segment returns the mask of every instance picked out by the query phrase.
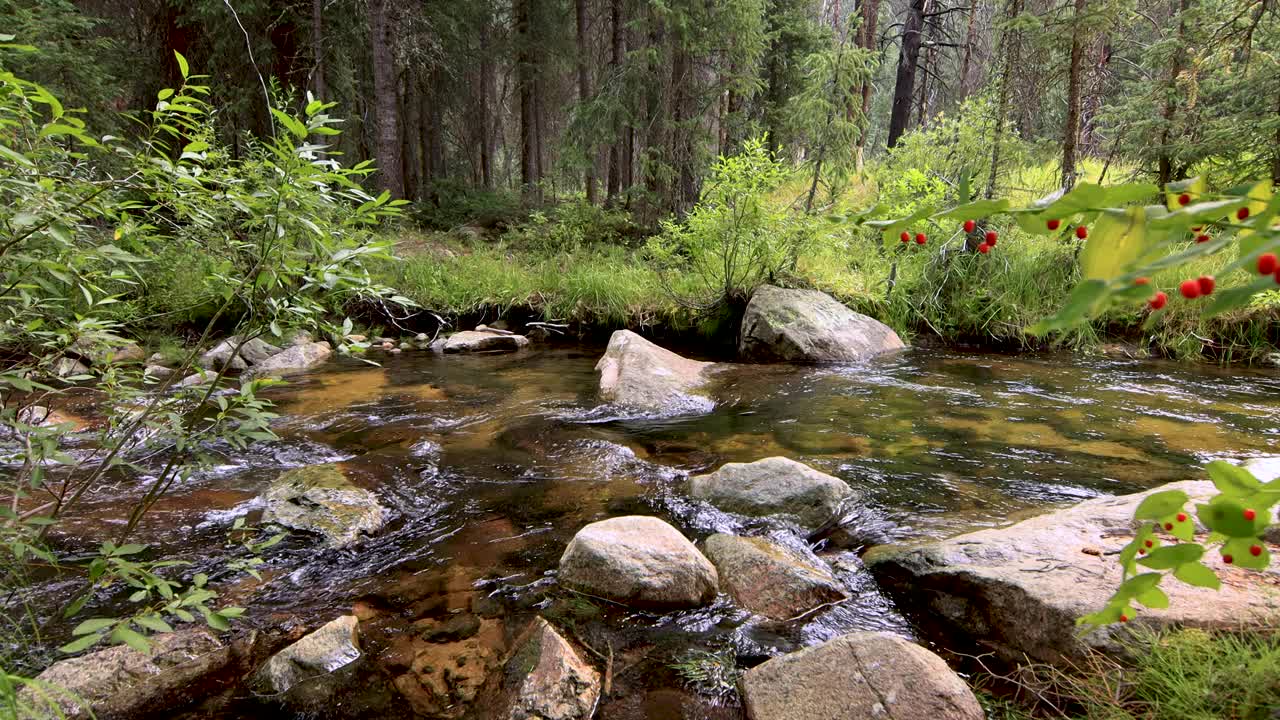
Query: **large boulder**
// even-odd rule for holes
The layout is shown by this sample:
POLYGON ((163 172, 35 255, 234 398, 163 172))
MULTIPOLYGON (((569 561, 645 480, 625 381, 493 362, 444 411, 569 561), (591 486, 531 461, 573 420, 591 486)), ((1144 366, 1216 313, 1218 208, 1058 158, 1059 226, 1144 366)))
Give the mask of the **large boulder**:
POLYGON ((265 507, 262 521, 323 536, 331 547, 346 547, 358 541, 363 535, 376 533, 383 527, 387 513, 374 493, 354 485, 345 476, 340 465, 333 463, 296 468, 283 473, 273 482, 263 497, 265 507))
POLYGON ((539 616, 516 642, 514 651, 506 663, 502 681, 503 709, 498 716, 512 720, 584 720, 593 716, 601 689, 600 676, 551 625, 539 616))
POLYGON ((148 655, 123 645, 106 648, 55 663, 35 678, 36 683, 45 689, 41 693, 30 687, 21 690, 24 704, 33 709, 33 717, 88 718, 91 714, 99 720, 139 717, 166 708, 178 708, 200 698, 209 688, 202 680, 227 668, 232 662, 231 649, 205 630, 186 630, 151 636, 151 651, 148 655), (56 702, 59 710, 40 713, 39 708, 48 708, 48 701, 56 702))
POLYGON ((357 618, 353 615, 336 618, 275 654, 257 673, 257 683, 271 694, 283 695, 292 691, 291 701, 312 704, 332 696, 349 678, 336 674, 362 657, 359 640, 357 618))
POLYGON ((718 592, 718 577, 714 566, 676 529, 658 518, 643 516, 624 516, 593 523, 580 530, 566 547, 559 564, 559 582, 567 588, 631 606, 661 610, 697 607, 711 602, 718 592))
POLYGON ((504 352, 513 352, 527 346, 530 342, 526 337, 510 333, 481 330, 458 332, 448 337, 443 344, 442 348, 444 353, 449 354, 487 352, 491 353, 504 352))
POLYGON ((147 354, 138 344, 110 334, 98 336, 82 336, 68 347, 68 351, 95 366, 113 363, 124 364, 134 364, 143 362, 147 354))
POLYGON ((704 546, 706 555, 716 567, 721 586, 745 609, 775 620, 792 619, 821 606, 847 599, 848 594, 829 570, 821 566, 816 558, 806 556, 777 543, 761 538, 716 534, 707 539, 704 546))
POLYGON ((744 706, 749 720, 849 720, 855 718, 885 718, 891 720, 982 720, 985 715, 971 689, 938 656, 923 648, 890 633, 857 632, 787 655, 775 658, 745 672, 740 680, 744 706))
POLYGON ((902 349, 905 345, 891 328, 871 318, 855 312, 828 295, 817 290, 794 290, 765 285, 755 291, 744 313, 739 339, 739 355, 742 359, 760 362, 858 362, 886 352, 902 349))
POLYGON ((784 515, 810 529, 822 526, 840 513, 843 506, 854 494, 848 485, 840 479, 784 457, 772 457, 749 463, 728 463, 710 474, 690 477, 690 496, 710 503, 723 511, 752 516, 784 515))
POLYGON ((906 607, 914 609, 927 628, 952 637, 967 636, 1007 661, 1078 662, 1091 650, 1123 654, 1117 635, 1136 625, 1151 627, 1181 626, 1236 630, 1280 625, 1280 607, 1267 587, 1277 582, 1276 570, 1261 573, 1225 566, 1216 552, 1206 553, 1203 562, 1225 579, 1219 591, 1194 587, 1170 578, 1160 585, 1170 598, 1168 609, 1143 609, 1127 624, 1095 629, 1081 636, 1077 618, 1101 609, 1122 581, 1116 553, 1134 537, 1134 508, 1151 492, 1182 489, 1196 502, 1205 502, 1216 490, 1208 480, 1176 483, 1133 495, 1094 499, 1002 528, 984 530, 909 549, 886 546, 874 548, 863 557, 875 577, 906 607))
POLYGON ((714 403, 705 390, 715 364, 691 360, 664 349, 628 330, 620 330, 613 333, 604 355, 597 363, 596 370, 600 373, 599 396, 604 401, 632 409, 666 415, 710 412, 714 407, 714 403))
POLYGON ((327 362, 333 350, 327 340, 299 345, 293 345, 286 349, 265 359, 246 370, 241 377, 246 380, 269 377, 277 378, 306 371, 327 362))
POLYGON ((200 363, 203 367, 216 370, 226 366, 232 370, 243 371, 249 366, 258 364, 281 352, 281 349, 258 338, 250 339, 242 344, 233 358, 233 353, 241 341, 240 336, 231 336, 219 343, 200 357, 200 363))

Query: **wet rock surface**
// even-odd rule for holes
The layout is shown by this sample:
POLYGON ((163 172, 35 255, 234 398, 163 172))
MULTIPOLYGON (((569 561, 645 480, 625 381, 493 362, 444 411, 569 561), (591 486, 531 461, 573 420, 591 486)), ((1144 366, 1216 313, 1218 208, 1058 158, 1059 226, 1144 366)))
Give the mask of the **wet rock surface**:
POLYGON ((667 415, 709 412, 716 405, 706 390, 714 364, 687 359, 667 350, 629 331, 621 329, 613 334, 604 355, 595 366, 600 375, 599 396, 601 400, 627 408, 667 415))
MULTIPOLYGON (((447 354, 490 352, 513 352, 528 346, 529 340, 522 335, 482 330, 461 331, 448 337, 442 345, 442 351, 447 354)), ((422 342, 427 342, 426 337, 422 342)))
POLYGON ((624 516, 593 523, 580 530, 566 548, 561 558, 558 580, 566 588, 627 605, 660 610, 695 607, 709 603, 717 594, 718 580, 715 568, 678 530, 658 518, 641 516, 624 516))
POLYGON ((272 377, 278 378, 307 371, 325 363, 332 354, 332 348, 327 341, 316 342, 292 346, 253 365, 242 375, 242 379, 252 379, 272 377))
POLYGON ((717 569, 720 585, 745 609, 775 620, 791 619, 822 606, 847 599, 848 594, 835 577, 816 556, 806 555, 764 538, 715 534, 705 541, 705 553, 717 569))
POLYGON ((514 652, 504 665, 502 683, 502 702, 498 717, 514 720, 581 720, 593 716, 600 695, 601 681, 599 673, 581 658, 571 645, 545 620, 539 616, 516 642, 514 652))
POLYGON ((744 705, 749 720, 845 720, 855 718, 888 718, 894 720, 981 720, 986 716, 967 684, 938 656, 898 636, 885 633, 853 633, 829 641, 821 645, 779 657, 745 672, 741 681, 744 705))
POLYGON ((279 695, 292 694, 294 701, 304 705, 320 703, 342 691, 346 681, 336 673, 361 659, 357 617, 344 615, 329 622, 274 655, 258 673, 258 682, 270 692, 279 695))
POLYGON ((292 469, 280 475, 263 496, 264 506, 263 521, 295 530, 318 534, 332 547, 345 547, 379 531, 385 523, 387 511, 372 492, 356 486, 347 479, 340 464, 325 464, 292 469))
POLYGON ((782 515, 790 517, 803 526, 812 529, 829 522, 840 513, 845 503, 853 497, 853 492, 844 481, 784 457, 772 457, 750 463, 728 463, 711 473, 690 478, 689 488, 692 498, 706 501, 723 511, 752 516, 782 515))
POLYGON ((739 358, 760 362, 857 362, 904 348, 903 342, 891 328, 869 317, 856 313, 827 294, 814 290, 794 290, 765 285, 755 291, 745 311, 739 338, 739 358))

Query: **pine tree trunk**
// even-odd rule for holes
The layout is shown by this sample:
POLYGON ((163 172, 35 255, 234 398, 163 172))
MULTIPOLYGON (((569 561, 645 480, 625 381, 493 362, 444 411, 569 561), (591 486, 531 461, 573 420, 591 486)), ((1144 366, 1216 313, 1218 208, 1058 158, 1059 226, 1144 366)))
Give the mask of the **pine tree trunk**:
POLYGON ((1165 103, 1161 113, 1163 127, 1161 132, 1157 174, 1158 174, 1158 185, 1162 188, 1174 179, 1174 175, 1171 158, 1169 156, 1169 144, 1172 138, 1172 122, 1178 103, 1177 83, 1186 59, 1184 45, 1184 37, 1186 32, 1185 15, 1190 6, 1190 0, 1180 0, 1178 15, 1177 44, 1167 83, 1165 95, 1165 103))
POLYGON ((421 136, 416 133, 421 123, 417 116, 421 108, 415 91, 416 85, 410 77, 410 72, 401 72, 399 81, 401 118, 403 119, 401 137, 401 154, 403 165, 403 186, 407 198, 418 199, 419 163, 417 159, 421 148, 421 136))
POLYGON ((323 0, 312 0, 311 15, 311 35, 313 58, 314 64, 311 75, 311 89, 313 96, 317 99, 324 99, 328 93, 325 73, 323 35, 323 0))
POLYGON ((493 188, 493 156, 494 148, 492 124, 493 110, 490 106, 495 95, 494 88, 494 72, 492 56, 489 51, 490 18, 486 17, 481 26, 481 56, 477 115, 479 120, 478 136, 479 144, 479 165, 481 186, 487 190, 493 188))
POLYGON ((1087 0, 1074 0, 1074 19, 1068 81, 1067 111, 1063 139, 1061 187, 1069 190, 1076 182, 1076 155, 1080 126, 1081 67, 1083 59, 1083 31, 1081 26, 1082 20, 1087 11, 1087 0))
POLYGON ((922 42, 922 31, 924 10, 927 0, 910 0, 902 34, 887 142, 887 147, 892 148, 906 131, 910 117, 919 53, 922 42))
POLYGON ((535 0, 514 0, 514 10, 517 50, 516 65, 519 101, 521 152, 521 195, 525 201, 535 203, 540 202, 540 165, 535 98, 536 88, 534 61, 532 51, 533 39, 530 35, 530 5, 535 0))
MULTIPOLYGON (((1004 52, 996 114, 994 121, 991 165, 985 194, 988 199, 994 197, 1001 158, 1001 148, 1010 101, 1012 74, 1020 52, 1021 36, 1017 29, 1009 29, 1003 34, 1002 43, 1004 52)), ((1023 0, 1008 0, 1006 7, 1006 16, 1011 19, 1022 13, 1023 0)))
POLYGON ((396 74, 392 35, 392 24, 388 22, 388 10, 391 0, 369 0, 369 16, 370 44, 373 64, 374 96, 377 131, 375 141, 375 154, 379 169, 379 189, 390 191, 393 198, 404 198, 402 158, 400 152, 400 141, 396 74))
POLYGON ((1101 139, 1098 133, 1098 120, 1101 110, 1109 76, 1109 66, 1112 50, 1109 38, 1104 34, 1095 41, 1095 59, 1092 63, 1081 102, 1081 124, 1079 153, 1088 156, 1097 156, 1101 151, 1101 139))
MULTIPOLYGON (((859 46, 871 52, 877 52, 877 30, 880 0, 862 0, 861 5, 862 21, 858 30, 859 46)), ((873 77, 868 77, 861 85, 861 125, 855 149, 855 167, 860 172, 863 167, 863 159, 870 129, 869 115, 871 94, 873 87, 873 77)))
MULTIPOLYGON (((586 103, 590 96, 590 78, 588 69, 589 49, 587 30, 586 0, 576 0, 575 4, 577 51, 577 63, 578 97, 579 103, 586 103)), ((593 149, 589 146, 585 151, 589 164, 584 176, 585 191, 587 202, 594 205, 597 201, 596 184, 593 149)))
MULTIPOLYGON (((607 198, 606 203, 613 205, 622 189, 622 146, 624 134, 622 124, 615 115, 613 125, 613 141, 610 145, 608 155, 608 167, 606 185, 607 198)), ((611 74, 616 78, 620 74, 624 52, 623 46, 622 7, 623 0, 610 0, 610 66, 611 74)))
POLYGON ((976 31, 976 17, 978 13, 978 4, 975 0, 968 13, 964 48, 959 79, 959 99, 963 100, 971 94, 973 88, 972 75, 972 58, 974 46, 977 40, 976 31))

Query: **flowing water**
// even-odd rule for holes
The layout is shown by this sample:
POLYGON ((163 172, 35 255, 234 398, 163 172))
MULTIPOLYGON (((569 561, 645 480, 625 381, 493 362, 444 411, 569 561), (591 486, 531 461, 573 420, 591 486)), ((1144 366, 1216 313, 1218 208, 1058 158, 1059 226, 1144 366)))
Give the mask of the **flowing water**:
MULTIPOLYGON (((269 393, 278 404, 278 443, 223 454, 220 465, 186 481, 146 516, 136 540, 209 572, 227 597, 248 607, 247 627, 311 627, 357 608, 371 663, 364 696, 327 706, 316 715, 388 717, 414 709, 423 714, 455 715, 480 692, 479 682, 525 619, 542 612, 573 633, 611 666, 611 692, 598 717, 739 717, 735 704, 694 689, 673 666, 699 649, 744 665, 858 628, 911 632, 898 609, 878 591, 856 556, 858 544, 919 541, 1001 524, 1044 508, 1201 476, 1197 466, 1214 457, 1236 458, 1275 453, 1280 426, 1280 373, 1055 356, 1009 356, 918 350, 872 364, 846 367, 758 366, 732 374, 719 389, 719 407, 705 416, 658 419, 620 414, 595 400, 597 348, 547 348, 511 355, 442 357, 425 352, 383 357, 383 368, 344 359, 269 393), (731 517, 685 499, 682 482, 690 474, 780 454, 842 478, 860 494, 844 544, 817 547, 855 593, 853 600, 792 623, 765 623, 723 601, 692 612, 648 615, 568 596, 554 585, 556 560, 575 531, 592 521, 625 514, 657 514, 697 540, 715 531, 768 534, 801 543, 780 524, 731 517), (285 468, 339 460, 352 481, 375 492, 395 515, 385 531, 348 550, 329 550, 298 533, 268 552, 262 583, 231 577, 217 568, 237 550, 225 540, 236 516, 255 518, 255 498, 285 468), (472 625, 429 646, 412 637, 465 616, 472 625)), ((242 688, 192 716, 259 717, 272 702, 242 688)), ((127 482, 116 496, 102 496, 68 532, 90 534, 118 522, 119 499, 137 492, 127 482)), ((70 581, 50 579, 43 592, 54 599, 74 587, 70 581)))

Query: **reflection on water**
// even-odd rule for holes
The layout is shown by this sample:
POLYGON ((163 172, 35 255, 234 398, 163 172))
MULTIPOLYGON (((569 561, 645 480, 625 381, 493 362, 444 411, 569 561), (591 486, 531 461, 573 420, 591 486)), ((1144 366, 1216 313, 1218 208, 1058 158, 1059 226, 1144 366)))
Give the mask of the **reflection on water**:
MULTIPOLYGON (((685 706, 685 714, 733 717, 733 713, 690 695, 669 665, 687 647, 732 648, 740 659, 759 659, 853 629, 907 630, 898 614, 877 590, 855 554, 829 551, 826 558, 855 593, 854 600, 798 622, 778 625, 757 621, 725 602, 696 612, 654 616, 567 599, 555 589, 553 574, 559 555, 575 531, 589 522, 626 513, 657 514, 699 539, 715 531, 765 532, 769 521, 736 519, 685 499, 682 489, 687 474, 782 454, 842 478, 861 494, 852 531, 880 541, 922 540, 1004 522, 1031 509, 1197 477, 1199 464, 1214 457, 1275 453, 1280 413, 1280 374, 1236 373, 1137 361, 1084 361, 1060 356, 1018 358, 916 350, 874 365, 836 368, 753 367, 725 377, 718 393, 725 400, 707 416, 658 420, 608 415, 594 400, 596 349, 545 349, 514 355, 474 357, 414 353, 385 357, 385 368, 345 359, 270 393, 279 406, 281 443, 226 455, 218 469, 191 479, 159 505, 141 529, 142 540, 212 571, 229 552, 224 539, 231 523, 281 470, 301 464, 342 460, 354 482, 375 491, 395 515, 386 532, 350 550, 329 550, 292 536, 269 555, 268 583, 232 585, 251 610, 247 623, 268 624, 290 616, 313 626, 359 604, 391 638, 463 612, 482 618, 474 652, 498 658, 497 641, 523 617, 539 611, 579 629, 581 641, 619 653, 614 698, 603 707, 608 717, 643 717, 652 707, 685 706)), ((436 655, 402 638, 373 645, 392 669, 436 655)), ((119 522, 110 496, 99 498, 79 529, 86 534, 119 522)), ((400 688, 420 711, 442 700, 430 687, 400 688)), ((254 715, 242 702, 219 711, 228 718, 254 715)))

